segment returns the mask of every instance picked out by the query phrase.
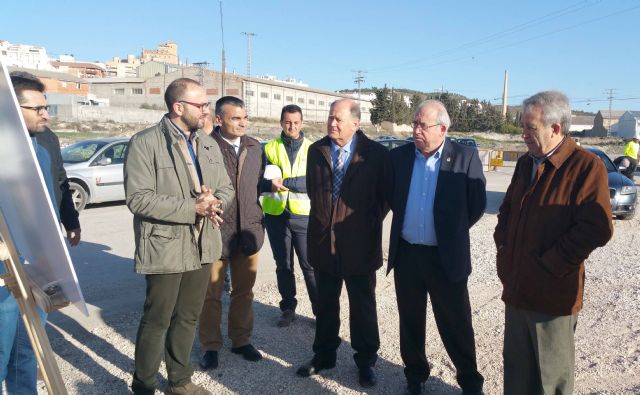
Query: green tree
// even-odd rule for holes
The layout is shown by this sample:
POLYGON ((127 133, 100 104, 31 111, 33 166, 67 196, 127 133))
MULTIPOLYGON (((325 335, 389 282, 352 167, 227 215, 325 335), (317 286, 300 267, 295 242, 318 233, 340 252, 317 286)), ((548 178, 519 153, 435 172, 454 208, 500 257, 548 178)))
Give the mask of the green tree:
POLYGON ((372 89, 377 97, 372 102, 373 106, 371 110, 371 122, 376 125, 378 125, 385 121, 393 122, 399 124, 405 123, 407 124, 411 122, 412 114, 404 100, 402 94, 392 91, 386 87, 380 89, 376 88, 372 89))
POLYGON ((398 124, 410 124, 412 120, 412 115, 409 107, 405 101, 402 93, 396 93, 394 92, 391 99, 392 103, 392 107, 391 122, 398 124))
MULTIPOLYGON (((410 103, 410 113, 412 117, 418 107, 423 101, 424 100, 422 96, 416 93, 415 93, 411 96, 410 103)), ((413 120, 412 118, 411 121, 413 120)))
POLYGON ((370 111, 371 122, 375 125, 380 125, 383 121, 387 121, 391 119, 391 99, 390 90, 386 87, 379 89, 374 87, 373 91, 376 97, 372 102, 373 106, 370 111))

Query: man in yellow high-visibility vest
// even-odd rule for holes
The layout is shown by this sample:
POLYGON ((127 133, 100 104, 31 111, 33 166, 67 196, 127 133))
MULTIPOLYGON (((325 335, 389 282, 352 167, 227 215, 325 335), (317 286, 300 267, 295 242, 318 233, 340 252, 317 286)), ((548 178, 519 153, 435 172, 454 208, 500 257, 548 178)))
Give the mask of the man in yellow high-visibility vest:
POLYGON ((281 295, 280 308, 282 312, 277 325, 281 327, 289 326, 295 319, 295 311, 297 304, 293 259, 295 250, 303 275, 315 317, 317 294, 316 279, 314 270, 307 260, 307 231, 310 202, 306 192, 307 151, 311 143, 302 133, 303 117, 301 108, 296 105, 288 105, 282 108, 281 119, 282 133, 279 137, 266 144, 264 150, 267 165, 276 165, 281 171, 283 176, 264 181, 272 185, 262 188, 272 192, 263 195, 262 207, 265 214, 265 223, 276 266, 278 289, 281 295))
POLYGON ((629 158, 630 164, 624 172, 623 172, 628 178, 633 179, 633 174, 634 174, 638 164, 638 159, 640 148, 640 140, 636 137, 632 137, 627 143, 625 147, 624 155, 629 158))

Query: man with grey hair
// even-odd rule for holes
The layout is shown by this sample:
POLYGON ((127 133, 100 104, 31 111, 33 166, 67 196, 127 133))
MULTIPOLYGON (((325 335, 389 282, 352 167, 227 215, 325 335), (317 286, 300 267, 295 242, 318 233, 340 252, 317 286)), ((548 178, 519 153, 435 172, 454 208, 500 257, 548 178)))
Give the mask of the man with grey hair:
POLYGON ((387 149, 368 138, 360 129, 360 107, 353 99, 343 99, 332 103, 327 122, 327 136, 309 146, 306 172, 307 192, 311 203, 307 236, 308 260, 316 272, 318 295, 316 314, 316 330, 313 346, 314 356, 312 360, 298 369, 297 374, 304 377, 317 374, 322 370, 332 368, 336 365, 337 349, 341 341, 339 336, 340 318, 340 295, 344 282, 349 298, 351 344, 355 351, 354 359, 359 371, 359 382, 364 388, 376 385, 376 376, 373 369, 380 345, 375 298, 376 270, 382 266, 382 222, 388 211, 384 197, 384 170, 387 159, 387 149))
POLYGON ((399 314, 401 355, 405 366, 404 370, 407 381, 407 394, 419 394, 430 373, 429 365, 425 352, 425 333, 427 300, 431 296, 432 307, 440 337, 457 371, 457 380, 464 394, 481 394, 484 380, 477 368, 474 337, 467 281, 471 268, 469 229, 482 217, 486 203, 485 180, 477 149, 452 142, 445 138, 451 121, 442 102, 428 99, 417 108, 412 125, 414 141, 391 151, 387 177, 387 198, 393 214, 388 261, 388 272, 393 269, 399 314))
POLYGON ((570 125, 571 112, 568 98, 560 92, 549 91, 536 94, 523 102, 522 135, 529 154, 519 159, 499 212, 494 238, 497 249, 497 274, 503 285, 502 299, 505 303, 504 362, 504 394, 569 394, 573 393, 575 356, 574 335, 578 313, 582 307, 585 273, 584 262, 595 248, 605 245, 612 235, 612 218, 606 170, 600 159, 579 146, 567 135, 570 125))

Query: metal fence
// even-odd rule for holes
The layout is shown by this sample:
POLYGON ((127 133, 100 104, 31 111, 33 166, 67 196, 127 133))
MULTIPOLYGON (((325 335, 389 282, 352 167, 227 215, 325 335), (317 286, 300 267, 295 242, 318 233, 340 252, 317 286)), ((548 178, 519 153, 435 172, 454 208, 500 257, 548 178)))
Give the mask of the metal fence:
POLYGON ((478 149, 479 153, 480 159, 483 165, 488 171, 495 170, 499 167, 514 167, 518 159, 527 153, 524 151, 510 151, 490 149, 478 149))

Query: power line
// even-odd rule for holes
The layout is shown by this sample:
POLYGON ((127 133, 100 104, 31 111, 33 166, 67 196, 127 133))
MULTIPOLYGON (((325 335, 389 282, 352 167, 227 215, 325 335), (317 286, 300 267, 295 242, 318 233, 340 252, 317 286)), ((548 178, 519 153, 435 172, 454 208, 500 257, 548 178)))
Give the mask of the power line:
MULTIPOLYGON (((602 16, 594 18, 566 27, 547 32, 546 33, 531 37, 518 41, 471 54, 452 59, 439 61, 429 64, 403 68, 403 70, 409 70, 419 68, 423 68, 435 66, 469 60, 469 58, 473 59, 477 56, 482 55, 522 44, 564 31, 576 28, 584 25, 593 23, 616 15, 634 10, 640 8, 640 5, 635 6, 624 9, 602 16)), ((370 72, 376 72, 383 69, 375 69, 370 72)), ((389 67, 390 68, 402 67, 400 65, 389 67)), ((431 59, 435 57, 432 55, 431 59)))
POLYGON ((459 51, 459 50, 484 44, 495 40, 527 29, 538 24, 550 21, 565 15, 576 12, 589 7, 593 6, 602 1, 600 0, 591 4, 585 0, 551 13, 533 19, 523 23, 489 35, 476 40, 471 41, 452 48, 447 49, 428 56, 394 65, 390 66, 373 69, 372 72, 376 72, 399 68, 409 65, 421 62, 459 51))

